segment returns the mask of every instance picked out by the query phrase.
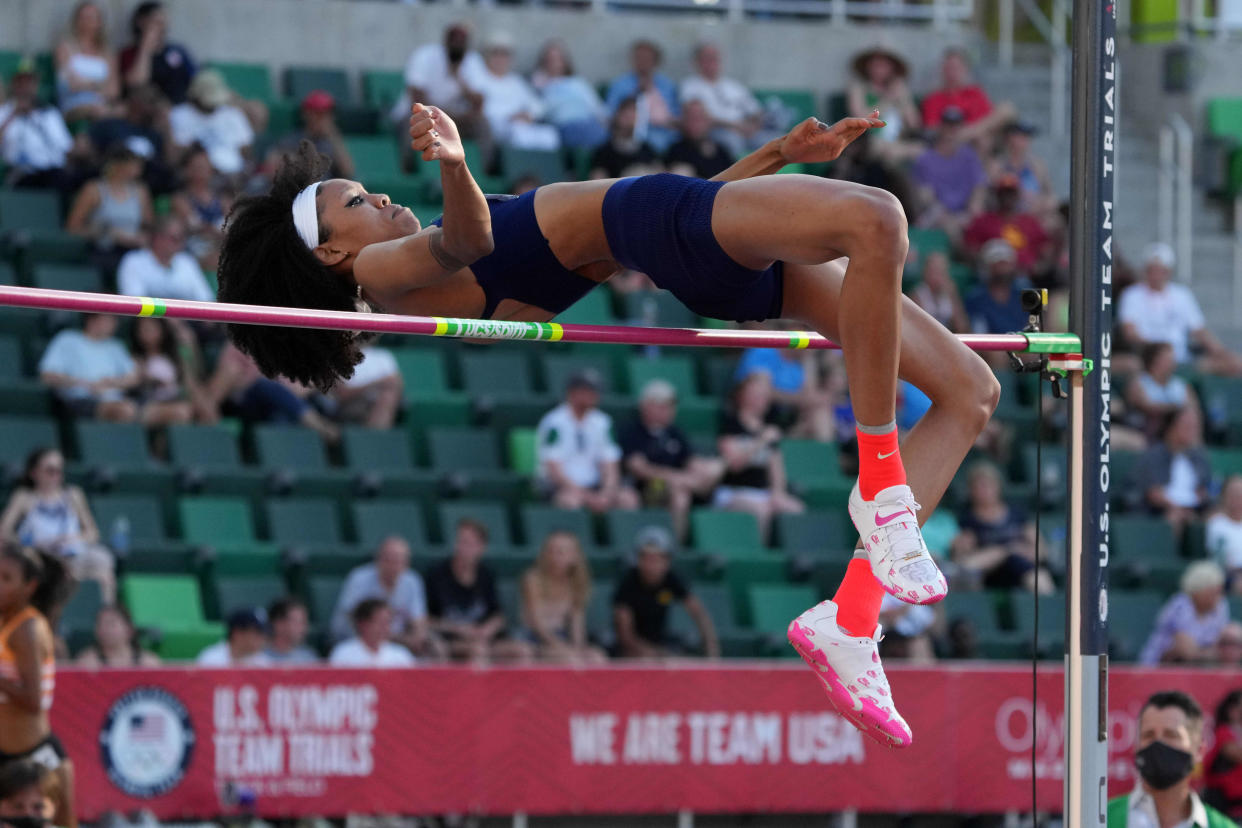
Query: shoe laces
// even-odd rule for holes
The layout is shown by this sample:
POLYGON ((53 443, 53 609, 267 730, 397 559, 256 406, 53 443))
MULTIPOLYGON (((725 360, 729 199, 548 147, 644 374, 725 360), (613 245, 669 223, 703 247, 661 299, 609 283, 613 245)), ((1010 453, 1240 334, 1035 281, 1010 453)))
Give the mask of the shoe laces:
POLYGON ((916 512, 921 509, 921 505, 915 501, 912 494, 907 494, 897 500, 897 504, 905 507, 910 511, 913 523, 909 520, 894 521, 878 528, 885 533, 885 538, 888 542, 889 558, 895 560, 901 560, 914 556, 923 557, 925 548, 917 522, 916 512))

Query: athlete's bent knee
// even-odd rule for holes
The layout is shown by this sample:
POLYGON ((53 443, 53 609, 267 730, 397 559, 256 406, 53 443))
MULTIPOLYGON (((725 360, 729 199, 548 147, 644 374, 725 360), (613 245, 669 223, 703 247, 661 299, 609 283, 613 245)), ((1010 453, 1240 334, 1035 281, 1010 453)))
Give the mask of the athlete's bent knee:
POLYGON ((971 426, 977 431, 982 431, 992 416, 1000 400, 1001 388, 999 381, 988 365, 977 355, 972 353, 970 372, 970 393, 964 397, 967 409, 964 413, 971 426))
MULTIPOLYGON (((870 253, 890 254, 904 263, 909 244, 907 219, 900 201, 889 192, 874 188, 861 188, 851 200, 847 213, 856 225, 856 232, 861 243, 867 245, 870 253)), ((846 251, 856 256, 859 251, 846 251)))

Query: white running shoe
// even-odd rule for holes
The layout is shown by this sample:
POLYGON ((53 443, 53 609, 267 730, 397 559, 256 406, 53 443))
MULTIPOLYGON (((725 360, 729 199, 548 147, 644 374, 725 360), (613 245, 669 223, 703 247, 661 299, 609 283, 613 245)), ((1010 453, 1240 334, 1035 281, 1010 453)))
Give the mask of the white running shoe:
POLYGON ((914 604, 933 604, 945 599, 948 590, 947 582, 928 550, 918 525, 916 513, 919 507, 908 485, 891 486, 880 491, 872 501, 863 500, 856 483, 849 497, 849 514, 861 537, 874 574, 885 591, 904 602, 914 604))
POLYGON ((837 622, 838 607, 832 600, 826 600, 805 612, 789 624, 787 635, 790 642, 820 680, 830 700, 839 713, 862 731, 882 743, 894 747, 907 747, 913 742, 912 730, 897 711, 878 652, 881 629, 877 624, 873 637, 852 637, 841 629, 837 622))

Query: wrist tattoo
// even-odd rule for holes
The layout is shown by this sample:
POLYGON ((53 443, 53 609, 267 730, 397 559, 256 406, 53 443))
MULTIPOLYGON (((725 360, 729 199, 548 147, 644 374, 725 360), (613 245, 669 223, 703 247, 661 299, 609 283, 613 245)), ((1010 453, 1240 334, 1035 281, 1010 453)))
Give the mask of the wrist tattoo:
POLYGON ((428 238, 429 251, 438 264, 446 271, 455 272, 466 267, 465 263, 457 259, 445 251, 442 238, 443 232, 440 228, 435 228, 428 238))

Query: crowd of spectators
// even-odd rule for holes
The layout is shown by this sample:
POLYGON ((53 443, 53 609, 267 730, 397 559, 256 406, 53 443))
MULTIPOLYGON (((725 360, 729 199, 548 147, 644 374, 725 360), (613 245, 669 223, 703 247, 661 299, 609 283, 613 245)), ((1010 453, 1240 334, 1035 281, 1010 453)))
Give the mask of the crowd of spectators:
MULTIPOLYGON (((670 566, 674 548, 689 541, 692 509, 714 508, 751 514, 767 542, 779 517, 803 512, 808 506, 786 479, 781 443, 792 437, 840 444, 843 473, 850 474, 852 418, 841 361, 823 352, 753 350, 738 361, 711 442, 679 426, 678 390, 660 378, 637 389, 634 420, 617 424, 601 407, 602 378, 590 370, 574 374, 535 432, 535 491, 553 507, 598 513, 647 507, 669 510, 673 534, 646 531, 634 545, 634 565, 616 590, 610 646, 586 635, 592 578, 581 538, 560 531, 540 540, 513 607, 505 606, 486 558, 488 528, 468 518, 452 528, 451 554, 416 570, 410 559, 423 553, 394 535, 346 580, 326 640, 307 647, 307 608, 292 599, 230 615, 227 637, 202 655, 212 664, 301 662, 330 651, 332 663, 396 665, 446 660, 595 662, 607 656, 676 653, 667 625, 668 597, 685 602, 708 656, 719 651, 707 610, 670 566)), ((333 95, 316 89, 298 101, 299 125, 291 134, 271 135, 266 104, 245 99, 171 35, 162 4, 142 1, 131 13, 128 45, 114 51, 100 6, 79 2, 55 48, 55 104, 40 100, 37 66, 22 60, 0 99, 0 148, 9 187, 56 189, 65 199, 64 231, 84 239, 106 286, 126 295, 209 301, 224 220, 235 197, 265 188, 282 154, 307 139, 332 160, 333 175, 350 177, 358 167, 343 136, 333 95)), ((1027 324, 1020 293, 1031 285, 1064 293, 1067 266, 1065 210, 1031 141, 1039 131, 1009 104, 991 100, 962 49, 943 54, 938 84, 918 86, 903 55, 876 45, 850 56, 844 114, 882 113, 888 125, 861 138, 823 174, 889 189, 904 202, 915 232, 942 232, 946 248, 912 245, 910 298, 954 332, 1008 333, 1027 324)), ((404 67, 404 93, 388 115, 398 132, 413 99, 449 112, 493 172, 503 149, 561 151, 585 158, 584 173, 597 178, 663 171, 709 177, 791 125, 791 112, 776 99, 763 100, 728 72, 729 54, 704 40, 686 52, 693 69, 682 79, 666 74, 662 46, 647 39, 630 44, 628 69, 601 83, 577 72, 571 43, 549 38, 530 67, 519 63, 510 34, 455 22, 437 40, 414 47, 404 67)), ((329 395, 265 376, 213 326, 145 318, 130 326, 127 344, 111 316, 83 315, 81 328, 58 331, 38 361, 39 375, 66 416, 139 423, 153 430, 158 455, 162 427, 227 418, 302 425, 335 447, 346 423, 385 430, 402 420, 405 400, 401 371, 391 351, 371 344, 354 377, 329 395)), ((1207 548, 1223 573, 1222 587, 1242 592, 1242 477, 1220 487, 1205 454, 1204 413, 1186 371, 1242 377, 1242 359, 1212 334, 1190 288, 1172 281, 1173 251, 1156 243, 1141 253, 1141 279, 1127 286, 1118 265, 1116 446, 1140 450, 1129 507, 1168 519, 1178 536, 1206 519, 1207 548)), ((1006 489, 1010 439, 1005 423, 994 423, 976 448, 988 459, 971 467, 960 509, 942 508, 927 529, 929 544, 956 574, 955 588, 1055 590, 1054 572, 1034 562, 1035 524, 1006 489)), ((114 565, 80 489, 63 484, 63 457, 39 452, 0 519, 0 534, 49 549, 69 561, 77 579, 99 581, 105 601, 87 663, 146 663, 115 589, 114 565)), ((888 603, 889 652, 923 660, 955 648, 943 616, 888 603)), ((1208 614, 1185 584, 1156 631, 1208 614)), ((901 427, 908 430, 930 403, 915 388, 901 386, 901 427)), ((1226 622, 1200 652, 1225 653, 1240 630, 1226 622)), ((617 292, 650 288, 642 273, 615 278, 617 292)), ((1179 632, 1160 648, 1194 661, 1179 632)), ((1204 570, 1191 568, 1186 581, 1204 583, 1204 570)), ((514 190, 541 183, 528 175, 514 190)))

